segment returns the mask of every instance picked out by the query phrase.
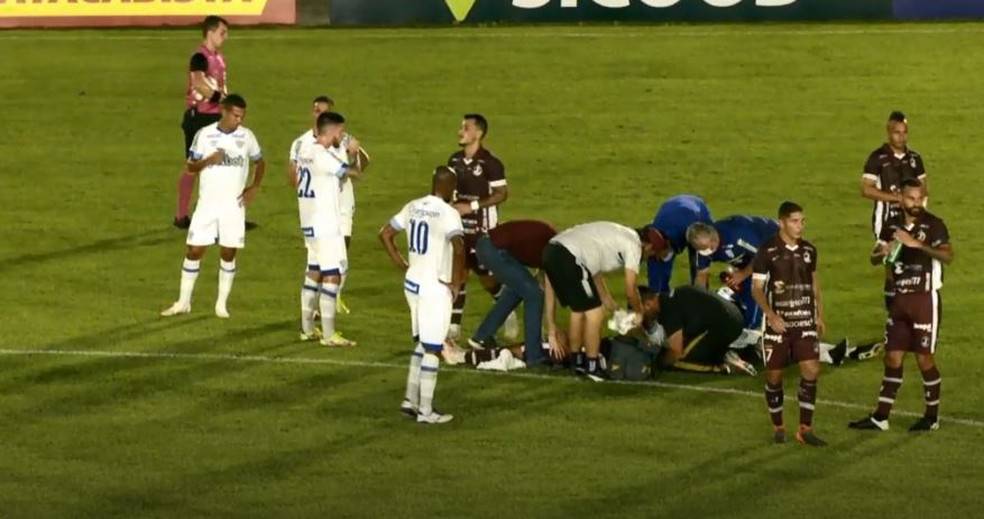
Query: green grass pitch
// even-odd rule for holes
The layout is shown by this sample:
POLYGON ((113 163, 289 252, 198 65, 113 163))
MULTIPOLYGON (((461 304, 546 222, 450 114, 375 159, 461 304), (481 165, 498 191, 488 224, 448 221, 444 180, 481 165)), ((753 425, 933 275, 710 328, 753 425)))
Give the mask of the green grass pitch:
MULTIPOLYGON (((247 236, 226 322, 211 316, 219 260, 214 249, 205 257, 191 316, 165 320, 156 315, 177 296, 184 233, 170 227, 182 141, 179 128, 187 58, 200 39, 194 30, 0 32, 4 54, 0 84, 0 432, 0 517, 791 517, 976 517, 982 507, 979 447, 983 439, 980 277, 973 260, 984 251, 980 205, 982 24, 471 28, 421 30, 233 30, 226 51, 232 88, 249 100, 247 122, 263 146, 271 170, 250 216, 263 226, 247 236), (941 431, 917 438, 904 431, 922 409, 920 377, 910 358, 891 432, 875 435, 846 430, 875 400, 882 369, 877 361, 826 370, 820 378, 816 428, 831 445, 824 450, 772 445, 760 379, 663 374, 658 385, 589 384, 565 377, 493 376, 446 368, 440 375, 436 403, 458 417, 449 426, 425 428, 398 415, 409 349, 408 320, 398 275, 374 234, 403 203, 428 191, 428 172, 453 152, 461 113, 480 110, 492 121, 487 145, 506 163, 511 193, 503 218, 539 217, 563 226, 598 219, 645 224, 665 197, 686 191, 704 195, 716 217, 739 213, 769 215, 787 197, 806 206, 808 238, 819 247, 830 339, 878 337, 883 323, 879 269, 868 266, 870 204, 858 196, 862 161, 884 138, 883 121, 894 108, 911 116, 911 145, 925 156, 930 180, 930 208, 948 222, 958 259, 946 270, 945 309, 939 359, 944 381, 941 431), (284 174, 289 143, 308 126, 309 99, 330 93, 375 160, 357 191, 358 209, 346 299, 355 312, 338 326, 361 345, 338 352, 296 341, 298 294, 304 260, 295 199, 284 174), (17 353, 68 349, 74 354, 17 353)), ((473 330, 490 303, 474 284, 466 315, 465 332, 473 330)), ((787 374, 786 421, 795 424, 795 372, 787 374)))

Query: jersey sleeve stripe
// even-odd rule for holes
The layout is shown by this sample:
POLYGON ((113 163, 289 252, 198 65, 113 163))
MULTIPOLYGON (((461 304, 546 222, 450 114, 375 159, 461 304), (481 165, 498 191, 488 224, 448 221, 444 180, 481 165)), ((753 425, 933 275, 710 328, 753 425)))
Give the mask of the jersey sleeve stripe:
POLYGON ((446 234, 446 238, 450 240, 451 239, 459 236, 463 236, 463 231, 459 229, 455 229, 455 230, 450 231, 446 234))
POLYGON ((878 176, 870 173, 864 173, 861 178, 868 180, 876 181, 878 180, 878 176))
POLYGON ((404 229, 400 222, 399 222, 395 217, 390 220, 389 225, 394 229, 400 231, 404 230, 404 229))
POLYGON ((501 179, 503 180, 491 181, 489 182, 489 186, 494 188, 497 187, 502 187, 507 185, 507 181, 505 179, 501 179))
POLYGON ((757 273, 753 273, 752 276, 753 280, 764 281, 768 280, 768 276, 767 274, 757 273))

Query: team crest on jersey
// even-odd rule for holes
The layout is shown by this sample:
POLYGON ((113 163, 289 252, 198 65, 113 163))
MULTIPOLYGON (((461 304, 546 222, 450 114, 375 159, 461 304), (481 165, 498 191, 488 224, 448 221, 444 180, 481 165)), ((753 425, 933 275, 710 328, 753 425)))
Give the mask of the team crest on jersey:
POLYGON ((245 145, 245 141, 243 140, 237 140, 235 141, 238 148, 242 149, 244 146, 245 145))
POLYGON ((804 251, 803 256, 803 260, 806 264, 810 264, 812 262, 812 258, 810 252, 808 251, 804 251))
POLYGON ((482 175, 483 171, 481 164, 480 163, 475 166, 475 167, 473 171, 473 175, 477 177, 482 175))
POLYGON ((927 237, 925 231, 921 230, 917 233, 916 238, 918 241, 925 242, 927 237))
POLYGON ((910 166, 913 169, 917 168, 916 167, 916 161, 914 157, 910 157, 910 162, 909 160, 910 166))

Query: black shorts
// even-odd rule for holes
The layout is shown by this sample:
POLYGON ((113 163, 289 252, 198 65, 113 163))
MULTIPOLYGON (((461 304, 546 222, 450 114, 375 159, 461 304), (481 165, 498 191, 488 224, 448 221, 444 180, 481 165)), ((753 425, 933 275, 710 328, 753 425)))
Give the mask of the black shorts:
POLYGON ((185 139, 184 154, 185 158, 190 157, 190 150, 196 133, 202 128, 216 122, 220 119, 221 114, 208 114, 198 113, 194 108, 190 108, 184 112, 181 126, 184 133, 185 139))
POLYGON ((561 305, 569 308, 575 312, 583 312, 597 308, 601 306, 600 298, 592 276, 576 259, 566 248, 559 244, 551 243, 545 247, 543 254, 543 267, 561 305))
POLYGON ((724 362, 725 356, 729 350, 732 343, 739 338, 743 329, 743 319, 736 311, 733 316, 729 311, 729 318, 720 322, 716 322, 705 332, 695 337, 685 337, 684 351, 680 361, 709 365, 718 365, 724 362))

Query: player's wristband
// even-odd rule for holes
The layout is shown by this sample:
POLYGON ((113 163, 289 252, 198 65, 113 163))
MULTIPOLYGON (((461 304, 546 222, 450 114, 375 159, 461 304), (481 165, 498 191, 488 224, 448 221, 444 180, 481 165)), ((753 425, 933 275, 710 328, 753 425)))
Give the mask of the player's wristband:
POLYGON ((470 207, 473 212, 477 212, 480 208, 480 204, 478 200, 474 200, 470 203, 470 207))
POLYGON ((222 95, 221 91, 217 90, 215 90, 212 95, 209 99, 209 102, 214 103, 218 103, 221 99, 221 95, 222 95))

